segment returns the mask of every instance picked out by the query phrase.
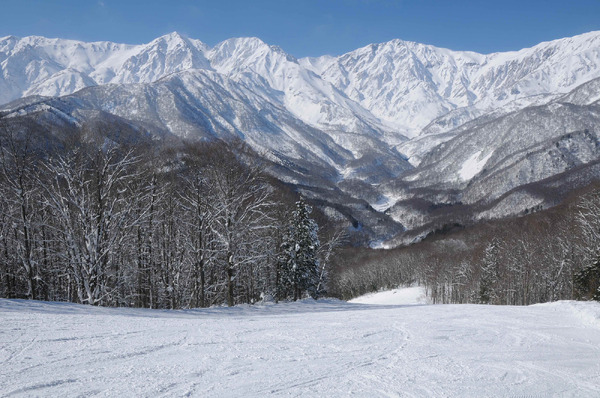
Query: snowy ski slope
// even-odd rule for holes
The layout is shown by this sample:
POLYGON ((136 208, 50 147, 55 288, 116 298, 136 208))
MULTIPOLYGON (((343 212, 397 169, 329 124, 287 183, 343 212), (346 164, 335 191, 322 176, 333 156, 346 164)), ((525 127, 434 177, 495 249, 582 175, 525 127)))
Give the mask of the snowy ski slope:
MULTIPOLYGON (((600 397, 600 303, 561 302, 527 307, 509 307, 466 305, 368 305, 329 300, 315 302, 311 300, 288 304, 178 311, 94 308, 80 305, 2 299, 0 303, 0 397, 25 396, 179 396, 224 397, 291 396, 331 397, 424 396, 447 397, 521 396, 600 397)), ((415 289, 403 297, 420 297, 415 289)))

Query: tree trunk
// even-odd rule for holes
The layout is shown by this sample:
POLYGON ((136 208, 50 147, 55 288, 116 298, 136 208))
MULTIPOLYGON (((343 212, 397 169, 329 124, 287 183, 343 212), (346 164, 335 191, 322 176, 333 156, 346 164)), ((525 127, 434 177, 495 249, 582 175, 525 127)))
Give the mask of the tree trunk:
POLYGON ((233 256, 231 252, 228 252, 227 255, 227 302, 230 307, 234 305, 234 295, 233 274, 233 269, 232 258, 233 256))

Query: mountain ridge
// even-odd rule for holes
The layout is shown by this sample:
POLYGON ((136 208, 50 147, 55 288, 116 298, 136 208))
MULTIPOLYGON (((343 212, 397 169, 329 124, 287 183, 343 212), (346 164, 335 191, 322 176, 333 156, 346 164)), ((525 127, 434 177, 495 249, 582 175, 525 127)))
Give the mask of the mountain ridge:
MULTIPOLYGON (((428 223, 421 209, 460 204, 483 208, 482 200, 492 201, 509 191, 595 161, 599 156, 596 108, 600 78, 600 31, 542 43, 533 47, 506 53, 481 54, 455 51, 397 39, 377 44, 372 44, 337 57, 296 58, 258 38, 232 38, 213 47, 174 32, 140 46, 104 42, 87 43, 59 39, 7 37, 0 39, 0 103, 11 95, 19 98, 0 106, 6 118, 46 112, 49 124, 57 117, 61 123, 84 124, 95 114, 112 115, 147 133, 202 140, 241 138, 273 163, 276 176, 335 213, 341 204, 357 230, 369 224, 379 242, 408 227, 421 227, 428 223), (516 136, 511 123, 518 127, 516 136)), ((552 205, 554 201, 530 197, 523 200, 524 206, 552 205)), ((486 214, 517 214, 524 209, 514 206, 486 214)), ((472 218, 483 217, 475 209, 472 218)))
MULTIPOLYGON (((89 43, 64 39, 50 39, 39 36, 20 38, 9 36, 0 39, 0 63, 2 70, 0 104, 28 95, 55 96, 69 94, 87 86, 111 83, 150 83, 175 72, 190 69, 208 69, 229 75, 252 71, 266 79, 270 87, 281 92, 294 91, 285 100, 285 105, 293 114, 314 127, 350 131, 371 130, 383 135, 389 144, 399 144, 409 137, 415 137, 435 118, 464 107, 489 111, 515 99, 546 93, 565 93, 583 82, 600 76, 600 32, 594 31, 571 37, 543 42, 535 46, 515 51, 484 54, 468 51, 455 51, 435 46, 397 39, 368 45, 339 56, 296 58, 277 46, 270 45, 257 38, 235 38, 224 40, 212 48, 200 41, 174 32, 140 45, 121 44, 103 41, 89 43), (579 56, 569 67, 576 71, 571 73, 559 62, 566 48, 568 57, 579 56), (293 94, 298 94, 300 88, 316 91, 301 101, 293 101, 293 94), (549 76, 557 74, 556 81, 549 81, 549 76), (321 103, 330 103, 322 110, 321 103), (230 48, 224 57, 224 47, 230 48), (545 65, 550 57, 553 64, 545 65), (524 66, 517 63, 530 62, 524 66)), ((465 109, 461 117, 468 119, 471 109, 465 109)))

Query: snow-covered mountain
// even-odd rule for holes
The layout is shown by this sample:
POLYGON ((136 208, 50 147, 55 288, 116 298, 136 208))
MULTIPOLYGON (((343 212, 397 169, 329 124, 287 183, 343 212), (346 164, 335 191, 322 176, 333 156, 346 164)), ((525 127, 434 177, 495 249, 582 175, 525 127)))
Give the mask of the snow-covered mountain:
POLYGON ((542 43, 534 47, 512 52, 483 55, 478 53, 452 51, 418 43, 395 40, 380 44, 374 44, 317 64, 312 69, 376 115, 387 125, 414 136, 432 120, 455 109, 465 108, 463 112, 468 112, 470 107, 482 110, 491 110, 507 104, 517 99, 567 92, 586 81, 599 76, 600 70, 600 32, 592 32, 575 37, 542 43))
MULTIPOLYGON (((350 197, 371 203, 370 212, 383 212, 400 200, 425 200, 429 203, 476 203, 485 198, 492 200, 514 188, 559 174, 598 159, 597 103, 600 72, 600 32, 592 32, 573 37, 547 42, 519 51, 483 55, 398 40, 367 46, 340 56, 297 59, 283 50, 255 38, 234 38, 210 47, 200 41, 173 33, 139 46, 104 42, 89 43, 31 36, 0 38, 0 105, 6 116, 45 114, 47 124, 56 119, 63 123, 79 125, 99 115, 112 115, 130 123, 137 129, 195 139, 240 137, 280 168, 278 177, 291 184, 324 188, 316 197, 344 201, 350 197)), ((384 235, 403 228, 392 221, 378 221, 386 225, 384 235)), ((389 212, 399 223, 406 224, 393 208, 389 212)), ((364 212, 366 207, 353 202, 351 206, 364 212)))
POLYGON ((185 38, 175 32, 157 39, 145 45, 137 46, 107 42, 88 43, 71 40, 51 39, 35 36, 20 38, 9 36, 0 39, 0 62, 2 73, 0 80, 0 103, 5 103, 18 98, 30 95, 57 96, 70 94, 84 87, 112 83, 147 83, 155 81, 173 72, 191 69, 210 69, 210 64, 203 54, 209 48, 198 40, 185 38))
POLYGON ((135 46, 103 42, 89 43, 32 36, 20 39, 11 36, 0 39, 0 103, 6 103, 21 97, 32 95, 55 96, 70 94, 85 87, 108 84, 152 83, 177 72, 188 70, 216 70, 220 76, 214 75, 217 79, 225 77, 248 86, 274 104, 283 106, 300 120, 316 127, 331 131, 381 133, 378 127, 378 120, 365 109, 348 98, 331 84, 300 65, 296 59, 277 47, 268 45, 257 38, 243 38, 227 40, 210 49, 200 41, 186 38, 175 32, 157 39, 148 44, 135 46))
POLYGON ((0 104, 28 95, 58 96, 72 93, 84 87, 114 83, 124 84, 154 82, 175 72, 193 69, 211 70, 263 92, 272 102, 283 106, 297 118, 314 127, 330 131, 386 135, 386 141, 400 143, 405 136, 415 137, 433 120, 454 110, 454 115, 444 128, 448 130, 471 118, 520 100, 521 107, 540 101, 539 97, 569 92, 580 84, 600 76, 600 32, 592 32, 573 37, 547 42, 519 51, 484 55, 472 52, 456 51, 400 40, 366 46, 341 56, 297 59, 275 46, 271 46, 256 38, 229 39, 211 48, 199 41, 174 33, 164 36, 144 45, 129 45, 104 42, 89 43, 32 36, 20 39, 12 36, 0 38, 0 104))
POLYGON ((600 179, 600 77, 583 84, 569 93, 543 105, 532 106, 494 116, 485 115, 446 133, 426 136, 433 139, 438 138, 442 142, 425 155, 419 166, 379 188, 396 199, 384 209, 388 215, 409 228, 416 228, 432 222, 432 210, 442 213, 442 218, 453 212, 462 214, 456 218, 462 220, 503 217, 510 215, 526 214, 533 209, 547 208, 558 204, 567 193, 600 179))

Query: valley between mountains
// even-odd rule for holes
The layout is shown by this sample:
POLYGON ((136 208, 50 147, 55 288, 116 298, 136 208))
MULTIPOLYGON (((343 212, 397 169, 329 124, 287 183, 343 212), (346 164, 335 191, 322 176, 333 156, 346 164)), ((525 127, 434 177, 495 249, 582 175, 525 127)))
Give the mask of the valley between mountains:
POLYGON ((158 145, 174 141, 243 140, 263 158, 270 173, 318 205, 327 216, 346 225, 372 247, 390 247, 419 240, 432 231, 452 224, 467 225, 482 220, 512 216, 557 205, 569 194, 600 177, 598 128, 600 116, 600 32, 592 32, 512 52, 487 54, 450 50, 402 40, 373 44, 342 55, 299 59, 257 38, 233 38, 212 47, 174 32, 141 46, 104 42, 89 43, 32 36, 23 38, 9 36, 0 39, 0 119, 10 125, 34 123, 56 141, 64 140, 66 130, 107 124, 106 141, 151 139, 158 145))

